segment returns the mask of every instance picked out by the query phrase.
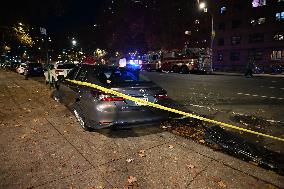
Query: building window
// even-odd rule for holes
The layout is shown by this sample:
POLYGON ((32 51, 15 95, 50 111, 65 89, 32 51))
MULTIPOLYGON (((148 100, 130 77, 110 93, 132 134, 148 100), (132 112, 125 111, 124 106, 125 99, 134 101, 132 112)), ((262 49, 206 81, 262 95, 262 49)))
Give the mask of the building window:
POLYGON ((284 59, 284 50, 274 50, 273 52, 272 50, 271 56, 271 60, 279 60, 284 59))
POLYGON ((231 37, 231 43, 232 45, 236 45, 241 43, 241 37, 239 36, 235 36, 231 37))
POLYGON ((218 53, 217 56, 217 61, 223 61, 223 54, 222 53, 218 53))
POLYGON ((282 12, 276 13, 276 21, 283 21, 284 19, 284 11, 282 12))
POLYGON ((219 38, 218 40, 218 44, 219 46, 223 46, 224 44, 224 38, 219 38))
POLYGON ((263 58, 263 52, 261 51, 251 51, 248 53, 248 57, 250 58, 254 58, 256 60, 262 60, 263 58))
POLYGON ((253 19, 252 18, 250 22, 252 26, 260 25, 265 23, 266 22, 266 18, 264 17, 261 18, 253 19))
POLYGON ((284 40, 284 33, 278 33, 274 35, 273 38, 275 41, 280 41, 284 40))
POLYGON ((223 30, 224 32, 225 28, 225 23, 219 23, 218 28, 219 30, 223 30))
POLYGON ((230 55, 230 60, 232 61, 236 61, 240 60, 240 52, 231 52, 230 55))
POLYGON ((249 35, 249 43, 253 43, 262 42, 264 41, 264 35, 261 33, 255 33, 257 34, 253 34, 249 35))
POLYGON ((255 7, 253 8, 262 6, 266 5, 266 0, 253 0, 252 3, 252 7, 255 7))
POLYGON ((232 23, 232 29, 239 28, 240 27, 242 22, 240 21, 242 20, 233 20, 232 23))
POLYGON ((220 8, 220 12, 221 14, 225 14, 227 12, 227 8, 224 6, 220 8))

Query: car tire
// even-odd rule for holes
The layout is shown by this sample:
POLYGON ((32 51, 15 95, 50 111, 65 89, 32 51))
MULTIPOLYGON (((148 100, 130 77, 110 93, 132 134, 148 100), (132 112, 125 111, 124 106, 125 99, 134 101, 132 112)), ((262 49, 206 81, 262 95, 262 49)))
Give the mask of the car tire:
POLYGON ((73 108, 73 112, 78 122, 82 128, 86 131, 91 131, 92 129, 88 126, 88 122, 84 116, 82 116, 82 114, 80 110, 78 109, 80 108, 73 108))
POLYGON ((187 66, 182 66, 181 69, 181 73, 184 74, 188 74, 189 72, 189 70, 187 66))
POLYGON ((172 71, 175 73, 179 73, 180 72, 180 68, 176 65, 172 67, 172 71))

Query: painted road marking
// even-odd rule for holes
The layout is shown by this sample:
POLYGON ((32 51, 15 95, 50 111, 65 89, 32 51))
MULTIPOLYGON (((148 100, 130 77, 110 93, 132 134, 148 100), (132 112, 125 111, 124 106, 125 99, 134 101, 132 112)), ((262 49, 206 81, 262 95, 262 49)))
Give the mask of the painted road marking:
POLYGON ((268 88, 273 89, 276 88, 272 86, 268 88))
POLYGON ((281 97, 278 98, 273 96, 269 97, 270 96, 264 96, 266 95, 261 96, 256 94, 253 95, 248 93, 244 94, 246 93, 236 93, 239 95, 251 96, 256 97, 268 98, 273 99, 283 100, 283 98, 281 97))

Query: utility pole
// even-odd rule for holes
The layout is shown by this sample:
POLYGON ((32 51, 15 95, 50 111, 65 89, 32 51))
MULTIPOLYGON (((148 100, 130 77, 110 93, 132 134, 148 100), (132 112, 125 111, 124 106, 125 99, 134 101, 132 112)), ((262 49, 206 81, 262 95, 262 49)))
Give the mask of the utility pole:
POLYGON ((49 57, 48 52, 48 39, 47 35, 46 28, 40 28, 40 32, 43 36, 44 34, 44 39, 46 54, 46 62, 48 74, 48 79, 49 87, 51 90, 51 86, 50 71, 49 57))

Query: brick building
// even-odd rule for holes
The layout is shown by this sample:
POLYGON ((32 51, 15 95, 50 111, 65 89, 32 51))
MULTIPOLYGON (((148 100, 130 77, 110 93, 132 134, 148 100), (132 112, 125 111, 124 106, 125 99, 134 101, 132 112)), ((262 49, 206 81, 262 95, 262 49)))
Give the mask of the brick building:
MULTIPOLYGON (((212 1, 207 3, 209 12, 202 14, 210 18, 212 14, 214 18, 214 28, 215 34, 213 46, 213 70, 230 71, 244 71, 249 56, 250 57, 254 57, 259 72, 284 72, 284 0, 219 0, 218 3, 212 1)), ((210 28, 208 21, 199 27, 203 29, 205 24, 210 28)))

